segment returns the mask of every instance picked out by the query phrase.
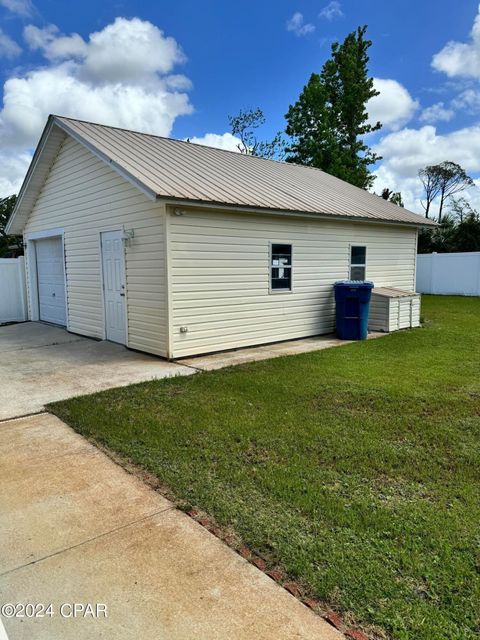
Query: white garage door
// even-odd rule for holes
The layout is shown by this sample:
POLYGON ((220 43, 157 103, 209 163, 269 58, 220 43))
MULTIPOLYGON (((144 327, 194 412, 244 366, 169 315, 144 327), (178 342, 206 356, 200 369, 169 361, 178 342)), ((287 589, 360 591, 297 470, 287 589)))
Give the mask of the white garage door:
POLYGON ((38 293, 39 301, 39 316, 41 320, 61 325, 66 325, 65 284, 64 277, 64 261, 62 241, 62 237, 54 237, 45 239, 37 240, 35 244, 36 249, 38 293))

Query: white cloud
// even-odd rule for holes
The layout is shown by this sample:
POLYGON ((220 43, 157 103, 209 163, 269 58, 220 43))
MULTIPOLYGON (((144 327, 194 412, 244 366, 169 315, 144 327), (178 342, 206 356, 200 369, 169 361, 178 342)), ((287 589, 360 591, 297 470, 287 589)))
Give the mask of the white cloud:
POLYGON ((342 11, 340 2, 336 0, 332 0, 329 4, 324 7, 319 14, 319 18, 324 18, 330 21, 334 20, 334 19, 343 17, 344 15, 342 11))
POLYGON ((286 26, 287 31, 293 32, 296 36, 300 37, 305 36, 315 31, 315 26, 309 23, 305 23, 303 15, 299 12, 295 12, 291 18, 287 21, 286 26))
POLYGON ((16 146, 20 143, 29 147, 36 141, 49 113, 56 113, 70 117, 74 117, 166 136, 170 134, 175 117, 192 112, 187 94, 170 92, 158 78, 154 87, 132 86, 118 83, 94 86, 86 83, 76 77, 77 68, 68 62, 54 68, 37 70, 22 78, 14 78, 6 81, 4 91, 4 106, 1 117, 0 139, 5 145, 16 146))
POLYGON ((23 177, 26 173, 32 156, 28 153, 10 153, 0 152, 0 197, 4 197, 18 193, 23 177))
MULTIPOLYGON (((78 34, 63 36, 53 25, 42 30, 30 26, 25 29, 25 38, 30 46, 42 52, 47 61, 46 65, 8 79, 4 84, 3 108, 0 112, 0 166, 16 155, 20 157, 35 146, 49 113, 53 113, 166 136, 170 135, 175 118, 193 112, 187 92, 191 85, 190 80, 181 74, 169 73, 186 58, 174 39, 164 36, 163 32, 152 24, 135 18, 131 20, 117 18, 114 22, 85 40, 78 34)), ((10 177, 8 182, 17 183, 24 174, 24 165, 16 161, 17 179, 10 177)))
POLYGON ((432 123, 440 121, 448 122, 454 117, 455 113, 453 109, 448 107, 442 102, 438 102, 423 110, 419 117, 419 121, 427 123, 432 123))
POLYGON ((379 193, 384 186, 394 190, 402 192, 406 206, 414 211, 423 212, 420 203, 422 195, 422 186, 417 176, 419 169, 431 164, 435 164, 448 160, 458 163, 470 174, 480 171, 480 155, 477 151, 480 147, 480 125, 465 128, 442 135, 438 134, 434 126, 425 126, 418 129, 407 128, 387 135, 374 147, 375 152, 383 157, 382 165, 375 171, 377 178, 374 184, 375 191, 379 193))
POLYGON ((93 82, 131 82, 140 83, 153 74, 167 74, 178 64, 185 62, 185 56, 174 38, 166 37, 160 29, 151 23, 135 18, 128 20, 124 18, 116 18, 114 22, 103 29, 90 35, 88 43, 83 40, 79 34, 63 36, 58 33, 57 27, 50 25, 43 29, 30 25, 25 28, 24 36, 31 48, 41 50, 47 59, 54 61, 60 61, 72 58, 81 61, 83 77, 93 82))
POLYGON ((434 55, 432 62, 433 68, 446 74, 450 77, 463 77, 480 78, 480 12, 475 18, 473 27, 470 36, 470 41, 467 43, 452 41, 448 42, 440 52, 434 55))
POLYGON ((470 204, 473 208, 480 212, 480 179, 474 179, 475 187, 464 192, 459 196, 465 197, 470 204))
POLYGON ((227 132, 223 134, 208 133, 201 137, 189 137, 190 142, 203 145, 231 151, 239 152, 238 144, 241 144, 240 139, 234 136, 231 133, 227 132))
POLYGON ((47 59, 52 61, 63 60, 69 58, 80 58, 87 53, 88 46, 79 34, 73 34, 69 36, 64 36, 60 35, 58 27, 54 25, 49 25, 43 28, 39 28, 33 25, 27 25, 24 30, 24 39, 32 50, 40 50, 47 59))
POLYGON ((369 114, 369 120, 372 124, 380 121, 386 129, 396 130, 405 125, 413 116, 419 106, 418 102, 413 99, 405 87, 395 80, 387 79, 374 78, 374 88, 381 93, 371 99, 367 104, 367 110, 369 114))
POLYGON ((0 28, 0 57, 5 57, 10 59, 15 57, 19 55, 22 50, 18 44, 0 28))
POLYGON ((33 5, 30 0, 0 0, 0 5, 9 10, 9 11, 22 17, 28 17, 32 15, 34 11, 33 5))
POLYGON ((420 168, 428 164, 433 164, 448 160, 459 163, 466 171, 480 171, 480 155, 477 151, 480 147, 480 125, 464 128, 444 134, 438 134, 434 126, 427 125, 418 129, 411 129, 407 128, 390 134, 381 139, 375 150, 386 158, 390 158, 389 165, 404 177, 416 172, 420 168))
POLYGON ((466 111, 471 114, 477 114, 480 110, 480 91, 475 89, 467 89, 462 91, 458 96, 451 101, 451 104, 454 109, 460 110, 462 109, 466 111))

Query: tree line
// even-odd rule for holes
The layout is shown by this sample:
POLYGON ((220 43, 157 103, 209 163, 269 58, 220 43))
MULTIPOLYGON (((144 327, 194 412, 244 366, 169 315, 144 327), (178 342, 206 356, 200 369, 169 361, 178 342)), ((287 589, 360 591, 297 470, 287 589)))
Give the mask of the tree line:
MULTIPOLYGON (((281 131, 270 141, 259 141, 255 131, 266 121, 262 109, 244 110, 229 119, 232 133, 240 138, 239 150, 243 153, 315 167, 364 189, 371 189, 375 177, 369 168, 381 159, 365 142, 365 135, 380 130, 383 124, 369 122, 367 104, 370 99, 378 95, 368 71, 368 50, 373 43, 366 38, 366 25, 348 35, 342 44, 337 42, 332 45, 331 56, 324 64, 320 73, 312 73, 298 99, 285 113, 287 141, 281 131)), ((427 218, 435 218, 439 225, 435 230, 425 229, 419 233, 419 252, 471 251, 480 250, 480 215, 464 197, 454 198, 461 192, 474 186, 474 182, 461 166, 451 161, 445 161, 438 164, 425 166, 418 174, 423 190, 422 204, 427 218), (438 202, 438 209, 434 212, 434 207, 438 202)), ((379 196, 397 205, 404 206, 402 193, 385 187, 379 196)))
POLYGON ((419 177, 423 185, 424 197, 422 204, 427 218, 432 217, 432 205, 438 201, 438 208, 436 218, 439 227, 432 229, 422 229, 419 234, 418 253, 445 252, 457 252, 480 251, 480 214, 471 205, 465 197, 453 197, 475 185, 472 179, 459 164, 450 161, 446 161, 436 165, 430 165, 419 171, 419 177))
MULTIPOLYGON (((331 57, 327 59, 319 73, 312 73, 295 103, 290 105, 285 115, 286 123, 285 132, 279 132, 270 140, 258 139, 258 130, 265 122, 265 116, 260 108, 240 110, 239 114, 229 117, 230 131, 239 139, 238 148, 240 153, 315 167, 363 189, 371 189, 375 178, 370 168, 382 159, 365 142, 366 135, 381 130, 382 123, 369 121, 368 101, 379 95, 368 72, 369 52, 372 42, 366 37, 367 27, 363 25, 348 35, 342 43, 336 42, 331 45, 331 57)), ((421 231, 419 237, 419 251, 463 251, 480 249, 479 215, 463 197, 455 199, 455 195, 473 186, 473 181, 459 165, 449 160, 439 164, 427 166, 418 173, 425 193, 422 202, 426 217, 434 216, 433 206, 438 203, 437 215, 438 229, 421 231)), ((14 205, 15 197, 0 199, 0 257, 20 245, 19 240, 5 236, 5 227, 14 205)), ((379 196, 397 205, 403 206, 402 193, 386 187, 379 196)))

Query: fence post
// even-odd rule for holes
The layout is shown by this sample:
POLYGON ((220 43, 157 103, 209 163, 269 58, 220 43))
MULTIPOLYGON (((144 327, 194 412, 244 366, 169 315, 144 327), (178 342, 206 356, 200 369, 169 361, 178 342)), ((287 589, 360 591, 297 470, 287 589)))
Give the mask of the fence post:
POLYGON ((433 252, 431 255, 431 293, 433 294, 437 294, 437 287, 436 276, 437 268, 436 270, 437 264, 437 256, 438 256, 437 252, 433 252))
POLYGON ((23 320, 27 320, 28 318, 27 296, 26 289, 26 280, 25 263, 25 259, 23 255, 17 258, 18 269, 19 287, 22 309, 23 320))
POLYGON ((479 296, 480 296, 480 253, 478 253, 477 258, 478 263, 477 270, 477 278, 476 295, 479 296))

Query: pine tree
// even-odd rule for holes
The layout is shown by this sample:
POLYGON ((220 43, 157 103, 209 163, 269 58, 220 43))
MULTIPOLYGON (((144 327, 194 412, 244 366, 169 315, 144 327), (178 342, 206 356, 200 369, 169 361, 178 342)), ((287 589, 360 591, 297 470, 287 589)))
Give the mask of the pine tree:
POLYGON ((372 97, 379 95, 373 85, 373 79, 368 76, 368 50, 372 43, 365 39, 366 30, 364 26, 349 34, 342 44, 336 43, 332 44, 332 57, 326 61, 320 74, 313 73, 296 103, 290 106, 286 118, 287 122, 286 133, 292 138, 287 148, 287 161, 316 167, 362 188, 371 187, 374 177, 368 167, 380 159, 364 142, 363 136, 381 128, 381 122, 372 125, 368 122, 367 103, 372 97))

